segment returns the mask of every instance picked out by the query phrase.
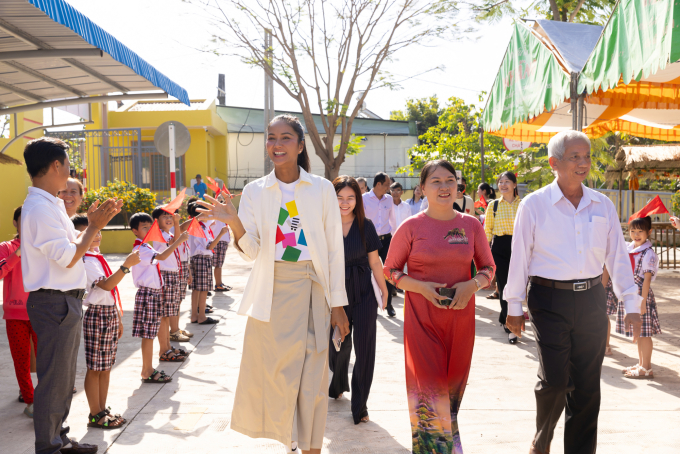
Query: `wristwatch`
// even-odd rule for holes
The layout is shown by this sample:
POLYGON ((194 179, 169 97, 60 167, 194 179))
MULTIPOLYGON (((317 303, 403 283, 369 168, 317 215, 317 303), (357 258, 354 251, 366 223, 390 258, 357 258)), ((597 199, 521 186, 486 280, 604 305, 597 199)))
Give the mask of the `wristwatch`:
POLYGON ((482 287, 482 286, 479 281, 475 278, 471 279, 475 282, 477 289, 476 287, 476 291, 480 290, 482 287))
POLYGON ((124 274, 128 274, 130 273, 130 269, 121 265, 120 268, 120 269, 124 274))

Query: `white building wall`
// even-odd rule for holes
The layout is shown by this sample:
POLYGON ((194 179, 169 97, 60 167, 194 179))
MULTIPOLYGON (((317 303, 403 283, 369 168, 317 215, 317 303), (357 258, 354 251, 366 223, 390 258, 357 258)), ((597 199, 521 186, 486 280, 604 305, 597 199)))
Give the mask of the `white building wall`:
MULTIPOLYGON (((340 174, 355 176, 371 177, 381 171, 386 171, 389 175, 394 176, 397 169, 408 163, 408 157, 407 150, 417 144, 417 136, 376 136, 372 135, 362 142, 365 146, 357 156, 347 156, 340 170, 340 174)), ((240 133, 229 133, 228 137, 229 179, 229 187, 242 188, 245 180, 249 182, 262 176, 264 172, 264 135, 260 133, 249 133, 244 132, 240 133)), ((324 176, 324 164, 316 154, 311 141, 307 135, 306 141, 311 164, 312 174, 324 176)), ((397 178, 407 189, 411 189, 410 179, 397 178)), ((340 141, 336 138, 336 144, 340 141)), ((373 183, 369 180, 369 186, 373 183)))

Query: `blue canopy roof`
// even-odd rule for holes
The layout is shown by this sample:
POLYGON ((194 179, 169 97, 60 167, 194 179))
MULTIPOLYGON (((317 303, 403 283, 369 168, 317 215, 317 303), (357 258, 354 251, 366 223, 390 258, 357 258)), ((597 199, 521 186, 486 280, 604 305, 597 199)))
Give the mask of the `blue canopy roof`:
POLYGON ((63 0, 26 0, 31 4, 42 11, 54 21, 70 29, 82 37, 87 43, 100 49, 108 54, 114 59, 130 68, 137 74, 145 78, 156 87, 163 90, 189 106, 190 102, 187 91, 160 72, 122 43, 63 0))

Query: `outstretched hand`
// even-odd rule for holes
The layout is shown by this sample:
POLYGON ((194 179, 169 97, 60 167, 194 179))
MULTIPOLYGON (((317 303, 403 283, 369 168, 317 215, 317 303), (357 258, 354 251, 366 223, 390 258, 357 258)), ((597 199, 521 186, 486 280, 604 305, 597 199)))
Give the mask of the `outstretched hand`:
POLYGON ((123 200, 108 199, 100 205, 99 201, 95 201, 89 208, 87 211, 88 223, 92 226, 99 230, 103 229, 115 215, 120 212, 123 204, 123 200))
POLYGON ((225 203, 222 203, 216 199, 206 194, 205 197, 206 200, 198 200, 197 203, 201 206, 196 210, 200 213, 199 218, 201 220, 218 220, 227 224, 229 220, 238 215, 238 213, 232 202, 232 197, 226 197, 225 203))

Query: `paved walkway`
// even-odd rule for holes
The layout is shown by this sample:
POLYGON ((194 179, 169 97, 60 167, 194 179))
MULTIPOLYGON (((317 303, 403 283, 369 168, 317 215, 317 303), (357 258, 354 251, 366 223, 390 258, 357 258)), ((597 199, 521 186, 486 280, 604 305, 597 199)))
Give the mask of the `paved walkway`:
MULTIPOLYGON (((246 317, 236 316, 236 306, 251 267, 230 250, 227 258, 224 279, 235 291, 211 297, 221 323, 211 328, 189 325, 188 329, 196 334, 191 343, 182 346, 192 350, 188 361, 178 364, 166 363, 161 367, 175 378, 173 383, 164 385, 141 385, 139 378, 141 361, 139 340, 129 337, 135 288, 127 277, 121 290, 124 303, 126 332, 120 344, 108 402, 115 412, 122 412, 130 422, 123 430, 105 431, 85 427, 88 409, 83 387, 85 364, 82 347, 78 364, 77 389, 70 418, 73 436, 86 442, 100 444, 100 453, 157 453, 162 454, 199 453, 286 453, 279 443, 263 440, 252 440, 230 430, 229 423, 238 373, 246 317)), ((627 452, 664 454, 677 453, 680 439, 680 272, 666 272, 655 282, 664 334, 655 339, 654 370, 658 377, 653 381, 632 381, 622 378, 621 367, 636 364, 637 347, 616 334, 611 338, 615 356, 606 358, 602 374, 603 395, 599 431, 599 454, 627 452)), ((513 347, 497 324, 498 300, 478 299, 476 322, 477 336, 472 369, 459 421, 465 453, 511 454, 527 452, 533 433, 535 410, 533 387, 536 381, 537 358, 530 326, 522 342, 513 347)), ((404 381, 403 344, 403 301, 399 298, 395 300, 398 315, 394 319, 378 316, 378 350, 375 378, 368 405, 372 422, 353 426, 348 399, 330 402, 324 453, 343 454, 348 453, 395 454, 410 452, 410 432, 404 381)), ((0 323, 0 452, 10 454, 33 453, 33 422, 22 414, 23 405, 17 402, 18 391, 5 333, 5 325, 0 323)), ((562 454, 562 419, 552 450, 552 454, 562 454)), ((109 256, 116 268, 123 256, 109 256)), ((188 323, 186 309, 181 322, 188 323)))

